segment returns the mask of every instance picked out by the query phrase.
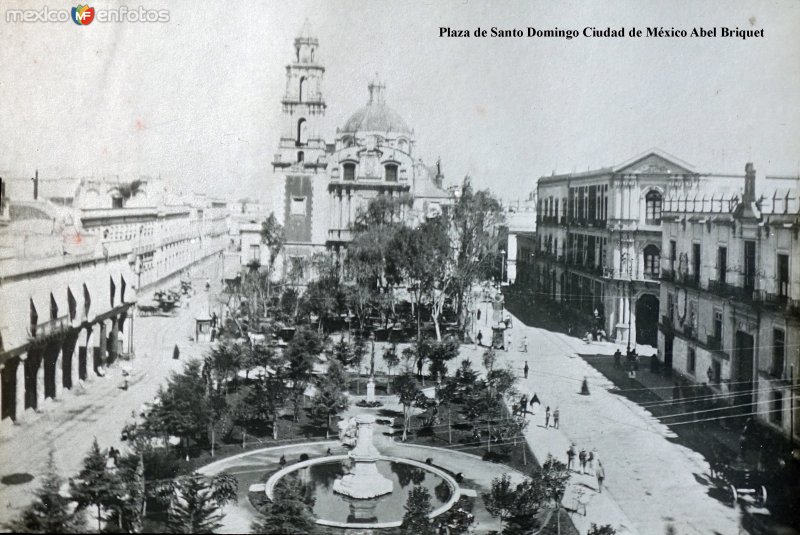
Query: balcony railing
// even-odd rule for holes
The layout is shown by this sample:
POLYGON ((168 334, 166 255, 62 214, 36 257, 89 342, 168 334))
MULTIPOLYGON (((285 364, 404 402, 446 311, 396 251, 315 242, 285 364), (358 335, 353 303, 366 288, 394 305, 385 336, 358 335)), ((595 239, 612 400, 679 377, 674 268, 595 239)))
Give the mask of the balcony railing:
POLYGON ((31 325, 29 329, 29 333, 32 338, 46 338, 69 330, 71 326, 70 320, 68 315, 64 315, 41 323, 31 325))
POLYGON ((722 342, 720 338, 715 336, 709 335, 706 342, 709 349, 714 350, 721 350, 722 346, 722 342))
POLYGON ((709 280, 708 286, 709 291, 722 297, 740 300, 750 302, 757 299, 758 292, 755 291, 751 288, 734 286, 734 285, 716 280, 709 280))
POLYGON ((328 233, 328 241, 352 241, 352 231, 349 229, 330 229, 328 233))

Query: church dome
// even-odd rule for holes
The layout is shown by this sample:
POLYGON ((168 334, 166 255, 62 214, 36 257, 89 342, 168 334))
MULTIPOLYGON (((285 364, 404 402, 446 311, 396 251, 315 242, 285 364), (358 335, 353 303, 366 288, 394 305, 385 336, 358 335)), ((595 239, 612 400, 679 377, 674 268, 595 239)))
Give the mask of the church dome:
POLYGON ((366 132, 390 132, 410 134, 411 130, 403 119, 393 110, 385 104, 383 93, 385 86, 376 80, 368 85, 370 96, 367 105, 354 112, 346 122, 342 130, 347 133, 366 132))

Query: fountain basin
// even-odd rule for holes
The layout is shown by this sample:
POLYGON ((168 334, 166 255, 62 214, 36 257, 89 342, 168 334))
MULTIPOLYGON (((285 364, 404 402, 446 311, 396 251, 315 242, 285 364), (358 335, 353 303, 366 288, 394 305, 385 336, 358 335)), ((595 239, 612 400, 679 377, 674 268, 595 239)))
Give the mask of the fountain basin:
POLYGON ((379 455, 376 460, 377 472, 384 478, 392 482, 394 490, 381 496, 368 499, 358 499, 341 495, 335 491, 336 484, 347 473, 346 464, 352 460, 347 454, 306 460, 284 468, 270 477, 265 486, 265 494, 272 501, 275 486, 284 477, 299 477, 303 482, 311 484, 316 499, 313 511, 317 524, 335 527, 371 529, 397 527, 401 525, 408 493, 416 483, 429 489, 434 510, 429 516, 433 518, 450 509, 460 496, 460 489, 454 478, 441 469, 410 459, 379 455))

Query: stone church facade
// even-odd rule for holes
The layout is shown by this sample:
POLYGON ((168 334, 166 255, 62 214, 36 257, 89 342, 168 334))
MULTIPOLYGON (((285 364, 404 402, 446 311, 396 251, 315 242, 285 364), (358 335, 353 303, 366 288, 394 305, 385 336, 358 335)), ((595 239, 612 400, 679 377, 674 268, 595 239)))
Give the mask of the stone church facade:
MULTIPOLYGON (((294 43, 294 54, 286 69, 286 89, 281 101, 283 122, 278 149, 272 161, 276 216, 284 226, 286 241, 283 264, 288 270, 293 263, 301 263, 318 251, 327 250, 342 251, 352 238, 351 226, 370 200, 380 195, 397 196, 407 194, 414 200, 407 218, 417 219, 439 213, 452 197, 444 188, 440 165, 427 166, 416 156, 414 132, 400 116, 386 104, 385 84, 376 78, 367 84, 368 96, 366 105, 355 111, 341 127, 337 128, 332 140, 323 137, 321 124, 327 109, 322 84, 325 68, 320 62, 319 43, 306 23, 294 43)), ((243 236, 243 250, 246 241, 251 247, 261 247, 256 256, 267 257, 266 246, 259 245, 257 236, 243 236)))

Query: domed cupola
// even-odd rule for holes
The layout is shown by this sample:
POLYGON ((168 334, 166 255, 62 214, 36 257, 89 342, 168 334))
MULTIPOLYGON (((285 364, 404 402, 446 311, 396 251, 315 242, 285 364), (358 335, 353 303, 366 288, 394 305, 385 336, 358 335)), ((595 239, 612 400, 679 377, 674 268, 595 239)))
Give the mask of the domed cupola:
POLYGON ((386 105, 384 96, 385 85, 381 82, 377 78, 368 84, 369 98, 367 105, 361 108, 351 115, 340 132, 344 133, 389 132, 411 134, 412 132, 405 121, 393 110, 386 105))

